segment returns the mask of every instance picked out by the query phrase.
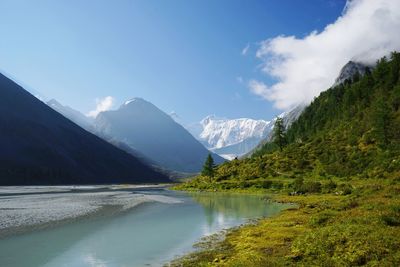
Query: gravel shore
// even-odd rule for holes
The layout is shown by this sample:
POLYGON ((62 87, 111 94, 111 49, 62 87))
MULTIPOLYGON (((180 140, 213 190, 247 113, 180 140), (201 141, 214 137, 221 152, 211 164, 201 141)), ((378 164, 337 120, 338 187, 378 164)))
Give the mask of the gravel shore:
POLYGON ((142 203, 148 202, 179 203, 178 199, 162 195, 137 193, 128 189, 139 189, 144 186, 35 186, 29 187, 25 186, 23 187, 0 187, 0 238, 18 232, 26 231, 35 227, 46 226, 50 226, 59 222, 77 219, 83 217, 104 213, 104 211, 110 213, 120 212, 134 207, 142 203))

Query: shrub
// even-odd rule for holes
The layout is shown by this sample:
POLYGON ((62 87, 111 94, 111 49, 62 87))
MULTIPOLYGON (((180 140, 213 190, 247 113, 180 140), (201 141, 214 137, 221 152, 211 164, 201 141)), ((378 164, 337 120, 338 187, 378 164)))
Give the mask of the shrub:
POLYGON ((344 200, 340 206, 337 208, 340 210, 349 210, 355 208, 359 206, 359 204, 357 200, 353 198, 348 199, 344 200))
POLYGON ((337 192, 341 195, 347 195, 351 194, 353 190, 352 186, 346 183, 342 183, 344 184, 340 184, 337 188, 338 190, 337 192))
POLYGON ((289 186, 295 191, 301 191, 304 183, 304 179, 301 177, 296 178, 295 181, 289 186))
POLYGON ((272 181, 266 180, 264 180, 260 182, 259 185, 261 188, 267 189, 271 188, 272 184, 273 184, 272 181))
POLYGON ((335 182, 330 179, 329 180, 324 186, 324 190, 325 189, 329 192, 330 192, 335 189, 336 189, 337 185, 335 182))
POLYGON ((306 193, 320 193, 321 191, 322 186, 320 182, 314 181, 310 181, 304 182, 304 179, 300 177, 298 178, 295 179, 295 180, 290 186, 295 192, 303 194, 306 193))
POLYGON ((274 189, 278 189, 279 190, 283 188, 283 183, 282 182, 278 182, 276 181, 272 183, 272 188, 274 189))
POLYGON ((321 191, 322 186, 320 182, 313 181, 309 181, 305 183, 304 184, 302 190, 305 194, 306 192, 310 193, 320 193, 321 191))
POLYGON ((324 211, 315 215, 311 217, 309 223, 313 226, 318 226, 325 225, 331 217, 332 217, 336 214, 332 211, 328 210, 329 211, 324 211))
POLYGON ((397 214, 392 213, 390 214, 382 215, 381 218, 384 223, 389 226, 400 226, 400 216, 397 214))
POLYGON ((241 181, 239 184, 239 188, 243 189, 251 187, 253 184, 251 182, 247 181, 241 181))

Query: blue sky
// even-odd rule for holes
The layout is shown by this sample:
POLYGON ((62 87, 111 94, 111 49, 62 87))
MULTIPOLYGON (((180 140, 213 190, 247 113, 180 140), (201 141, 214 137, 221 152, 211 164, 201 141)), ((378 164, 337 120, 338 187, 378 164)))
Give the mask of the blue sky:
POLYGON ((262 80, 266 83, 272 83, 271 79, 260 71, 261 61, 254 55, 261 41, 281 35, 294 35, 300 38, 314 30, 321 31, 328 24, 334 22, 341 13, 346 0, 272 0, 266 1, 244 0, 135 0, 101 1, 97 0, 39 1, 0 0, 0 70, 25 86, 36 90, 48 98, 55 98, 62 103, 86 113, 95 108, 95 99, 111 96, 115 99, 115 108, 131 97, 145 98, 167 112, 176 111, 185 122, 197 121, 210 114, 229 118, 248 117, 258 119, 269 119, 282 112, 271 103, 249 92, 248 81, 252 79, 262 80), (246 46, 250 47, 245 54, 241 54, 246 46))

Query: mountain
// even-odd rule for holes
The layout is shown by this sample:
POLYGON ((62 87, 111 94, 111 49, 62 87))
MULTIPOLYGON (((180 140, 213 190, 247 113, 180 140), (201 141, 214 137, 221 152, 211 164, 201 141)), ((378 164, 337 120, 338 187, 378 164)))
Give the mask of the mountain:
POLYGON ((52 99, 48 101, 47 100, 46 104, 56 111, 72 121, 76 124, 89 131, 93 131, 93 119, 90 118, 86 116, 80 112, 68 106, 61 105, 57 100, 53 99, 52 99))
POLYGON ((370 68, 370 66, 364 64, 359 62, 350 61, 344 65, 341 70, 333 85, 333 87, 343 83, 347 80, 352 80, 354 76, 357 72, 360 76, 363 76, 368 68, 370 68))
POLYGON ((172 111, 169 115, 175 122, 181 125, 185 124, 183 123, 181 117, 174 111, 172 111))
MULTIPOLYGON (((359 76, 355 79, 358 79, 363 76, 367 72, 374 68, 373 67, 359 62, 350 61, 344 65, 338 75, 332 87, 335 87, 344 83, 347 81, 351 82, 356 76, 359 76)), ((285 112, 278 116, 279 117, 283 118, 285 128, 288 129, 291 124, 298 119, 307 106, 308 105, 300 104, 293 109, 288 112, 285 112)), ((265 149, 265 144, 271 142, 272 138, 272 131, 270 131, 266 138, 261 141, 253 150, 249 152, 246 156, 250 156, 264 147, 265 149)), ((273 124, 271 128, 273 128, 273 124)))
POLYGON ((287 112, 285 112, 278 116, 279 118, 280 116, 283 120, 283 123, 286 129, 290 127, 292 123, 296 121, 302 113, 306 107, 306 105, 304 104, 299 104, 299 105, 287 112))
POLYGON ((247 119, 249 118, 231 119, 223 119, 212 116, 208 116, 198 123, 190 125, 188 128, 191 133, 203 144, 209 149, 218 154, 229 159, 245 154, 256 146, 261 140, 267 136, 273 125, 270 121, 247 119))
MULTIPOLYGON (((175 171, 188 172, 196 172, 200 171, 209 151, 199 142, 184 128, 173 120, 170 116, 159 109, 151 103, 141 98, 134 98, 124 103, 118 110, 101 112, 96 118, 94 124, 96 132, 120 141, 128 145, 154 161, 161 166, 175 171)), ((213 155, 215 162, 220 164, 224 160, 217 155, 213 155)))
POLYGON ((390 61, 383 59, 379 62, 372 72, 366 72, 364 76, 359 79, 337 85, 321 93, 301 114, 289 127, 286 134, 288 143, 281 152, 278 148, 261 150, 255 156, 239 161, 225 163, 218 167, 216 181, 223 183, 227 179, 235 179, 239 182, 248 177, 259 178, 281 176, 292 178, 300 177, 305 178, 349 177, 354 176, 365 178, 372 177, 399 177, 400 171, 400 103, 400 54, 395 53, 390 61))
MULTIPOLYGON (((364 75, 333 87, 323 92, 308 106, 302 111, 300 116, 290 124, 286 132, 287 143, 282 151, 268 143, 252 157, 237 161, 225 163, 217 167, 215 181, 218 185, 206 185, 215 187, 219 186, 223 188, 228 185, 232 188, 236 186, 257 186, 267 178, 280 177, 287 179, 319 179, 355 177, 360 178, 398 178, 400 173, 400 107, 400 54, 394 53, 390 61, 385 58, 379 61, 372 72, 366 71, 364 75)), ((198 186, 200 178, 192 184, 198 186)))
POLYGON ((29 93, 10 79, 0 74, 0 185, 56 184, 93 184, 116 183, 137 183, 170 181, 167 177, 144 164, 139 160, 78 126, 29 93))
MULTIPOLYGON (((300 104, 291 110, 287 112, 285 112, 277 116, 278 117, 283 119, 283 123, 285 128, 287 129, 293 122, 297 120, 297 119, 301 114, 305 108, 306 107, 304 104, 300 104)), ((261 140, 250 150, 245 154, 241 157, 249 157, 263 148, 267 143, 271 142, 272 138, 273 130, 276 119, 275 117, 271 122, 270 124, 270 128, 268 132, 265 137, 261 140)))
MULTIPOLYGON (((185 177, 192 174, 191 173, 179 172, 180 171, 170 170, 162 166, 156 161, 148 157, 133 147, 128 145, 122 141, 115 137, 105 131, 97 129, 95 126, 95 120, 88 117, 84 115, 78 111, 71 108, 63 105, 56 100, 52 99, 46 102, 46 104, 64 116, 83 128, 115 146, 127 152, 137 158, 142 162, 146 164, 151 166, 158 171, 167 175, 170 177, 185 177)), ((170 115, 178 124, 182 124, 180 117, 173 111, 170 115)))
POLYGON ((135 150, 124 143, 102 133, 95 130, 94 123, 94 119, 86 116, 80 112, 71 108, 72 107, 65 106, 60 103, 54 99, 50 99, 52 100, 46 102, 46 104, 59 113, 79 126, 92 133, 96 135, 102 139, 123 150, 134 156, 146 164, 154 166, 156 163, 150 159, 145 157, 143 154, 136 150, 135 150))

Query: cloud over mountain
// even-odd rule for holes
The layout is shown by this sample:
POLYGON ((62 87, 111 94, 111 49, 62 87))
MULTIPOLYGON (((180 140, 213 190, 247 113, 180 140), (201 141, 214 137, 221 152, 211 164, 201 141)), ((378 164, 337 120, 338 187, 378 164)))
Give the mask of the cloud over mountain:
POLYGON ((99 113, 105 111, 110 110, 112 107, 114 103, 114 98, 111 96, 106 96, 106 97, 98 99, 96 99, 96 107, 94 110, 90 111, 86 114, 89 117, 96 118, 99 113))
POLYGON ((371 64, 381 57, 395 50, 400 50, 400 36, 398 32, 400 28, 400 0, 355 0, 348 1, 341 16, 333 23, 327 26, 320 32, 315 31, 302 38, 291 36, 280 36, 262 41, 256 55, 262 62, 262 71, 278 81, 270 86, 258 80, 251 80, 248 85, 251 92, 273 102, 279 109, 289 109, 301 103, 306 103, 310 101, 322 91, 330 87, 333 83, 341 68, 350 60, 371 64))

